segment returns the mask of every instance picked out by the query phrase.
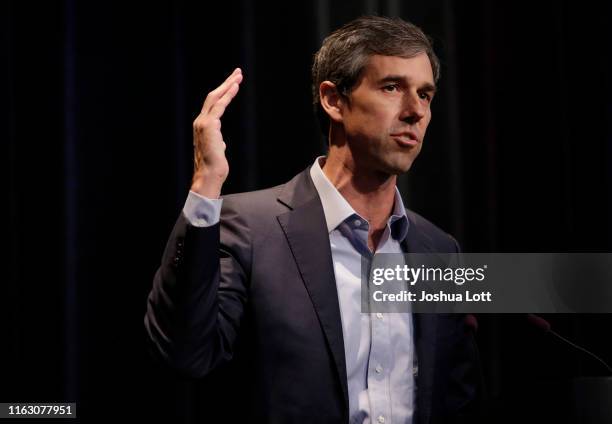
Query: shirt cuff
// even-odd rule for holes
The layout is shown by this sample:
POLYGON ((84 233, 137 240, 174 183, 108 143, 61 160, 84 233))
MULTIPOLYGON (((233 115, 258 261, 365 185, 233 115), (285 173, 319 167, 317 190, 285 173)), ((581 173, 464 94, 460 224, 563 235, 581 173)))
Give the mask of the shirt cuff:
POLYGON ((183 209, 183 214, 191 225, 197 227, 207 227, 212 226, 218 223, 220 219, 220 215, 223 199, 210 199, 200 195, 190 190, 183 209))

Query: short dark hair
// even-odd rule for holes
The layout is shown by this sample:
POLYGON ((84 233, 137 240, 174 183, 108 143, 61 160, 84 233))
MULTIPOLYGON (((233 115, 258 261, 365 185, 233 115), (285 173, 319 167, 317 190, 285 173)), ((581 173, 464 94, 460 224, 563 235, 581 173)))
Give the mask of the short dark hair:
POLYGON ((440 73, 440 63, 432 47, 432 40, 417 26, 401 19, 375 16, 363 16, 346 24, 326 37, 319 51, 315 54, 312 69, 312 84, 313 104, 324 135, 328 134, 329 118, 326 112, 322 108, 319 95, 319 86, 324 81, 332 81, 338 89, 340 95, 347 97, 357 82, 370 57, 374 55, 396 56, 406 58, 410 58, 422 53, 426 53, 430 61, 434 78, 434 83, 438 81, 440 73))

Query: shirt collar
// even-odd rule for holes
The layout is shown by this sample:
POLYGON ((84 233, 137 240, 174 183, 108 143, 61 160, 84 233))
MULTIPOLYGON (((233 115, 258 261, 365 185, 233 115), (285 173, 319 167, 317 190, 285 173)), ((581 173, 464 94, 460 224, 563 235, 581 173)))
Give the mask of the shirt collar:
MULTIPOLYGON (((334 230, 343 222, 354 215, 359 216, 357 213, 329 180, 322 170, 320 162, 326 157, 324 155, 316 158, 310 170, 310 174, 321 201, 324 213, 328 231, 330 233, 334 230)), ((409 223, 406 212, 399 190, 395 186, 395 197, 393 211, 388 221, 391 228, 393 238, 401 242, 407 235, 409 223)))

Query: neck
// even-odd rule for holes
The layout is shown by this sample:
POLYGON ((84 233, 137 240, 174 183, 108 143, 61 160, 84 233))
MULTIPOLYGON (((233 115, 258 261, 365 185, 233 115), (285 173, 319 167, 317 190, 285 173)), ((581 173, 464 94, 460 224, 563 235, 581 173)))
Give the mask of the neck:
POLYGON ((368 220, 371 232, 382 231, 386 225, 388 219, 392 212, 394 203, 396 187, 396 176, 385 174, 369 169, 362 169, 356 165, 349 150, 336 147, 332 145, 322 170, 330 181, 359 215, 368 220))

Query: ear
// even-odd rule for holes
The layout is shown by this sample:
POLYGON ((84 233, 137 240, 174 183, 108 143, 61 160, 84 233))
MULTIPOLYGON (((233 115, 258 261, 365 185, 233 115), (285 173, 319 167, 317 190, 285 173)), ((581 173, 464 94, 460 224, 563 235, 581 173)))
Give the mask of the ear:
POLYGON ((344 99, 339 93, 335 84, 329 81, 324 81, 320 84, 319 88, 320 104, 329 116, 331 120, 338 122, 342 122, 343 118, 342 114, 344 105, 344 99))

